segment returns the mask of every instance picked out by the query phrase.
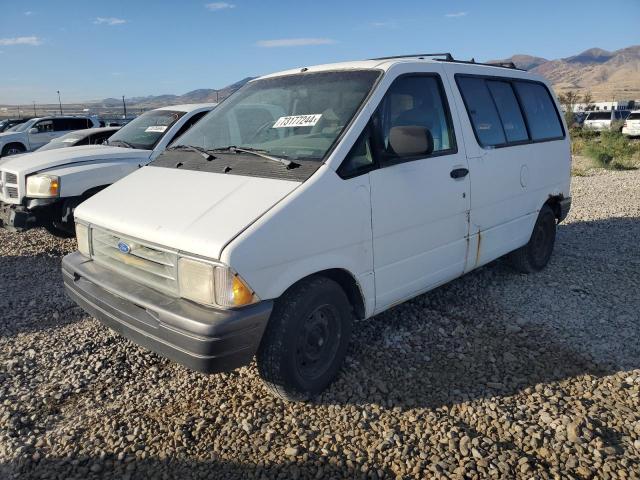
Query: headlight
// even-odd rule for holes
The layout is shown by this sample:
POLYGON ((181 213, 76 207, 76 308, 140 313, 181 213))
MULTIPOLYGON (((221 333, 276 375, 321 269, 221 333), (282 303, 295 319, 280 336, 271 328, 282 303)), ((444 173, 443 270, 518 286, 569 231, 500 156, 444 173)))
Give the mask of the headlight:
POLYGON ((81 253, 87 257, 90 257, 90 249, 89 228, 88 226, 80 223, 76 223, 75 227, 78 249, 81 253))
POLYGON ((215 305, 227 308, 243 306, 254 303, 258 300, 254 293, 249 288, 230 268, 222 265, 216 265, 191 258, 181 257, 178 262, 178 272, 180 296, 198 303, 209 305, 215 305))
POLYGON ((26 182, 26 197, 36 197, 41 198, 58 197, 60 193, 60 181, 59 177, 51 175, 41 175, 36 175, 28 176, 26 182))

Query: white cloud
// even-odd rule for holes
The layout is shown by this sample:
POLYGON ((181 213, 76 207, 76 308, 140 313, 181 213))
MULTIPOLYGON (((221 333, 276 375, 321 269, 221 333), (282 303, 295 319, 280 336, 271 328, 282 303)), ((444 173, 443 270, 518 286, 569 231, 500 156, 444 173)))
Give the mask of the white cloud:
POLYGON ((34 13, 31 11, 25 11, 24 14, 26 16, 30 16, 34 13))
POLYGON ((0 46, 26 45, 35 46, 41 45, 42 41, 39 37, 35 36, 26 36, 23 37, 0 38, 0 46))
POLYGON ((445 14, 445 17, 452 18, 464 17, 465 16, 469 13, 465 11, 461 12, 458 12, 445 14))
POLYGON ((376 22, 372 22, 371 21, 370 26, 376 28, 393 28, 397 27, 397 22, 395 21, 385 21, 387 22, 378 21, 376 22))
POLYGON ((206 8, 211 11, 215 11, 235 8, 235 4, 231 4, 226 2, 214 2, 206 4, 205 3, 205 8, 206 8))
POLYGON ((111 26, 119 25, 123 24, 128 23, 128 21, 124 19, 113 17, 98 17, 92 22, 95 24, 105 24, 111 26))
POLYGON ((266 48, 283 47, 308 46, 313 45, 327 45, 336 43, 335 40, 327 38, 289 38, 287 39, 283 39, 261 40, 256 43, 257 46, 266 48))

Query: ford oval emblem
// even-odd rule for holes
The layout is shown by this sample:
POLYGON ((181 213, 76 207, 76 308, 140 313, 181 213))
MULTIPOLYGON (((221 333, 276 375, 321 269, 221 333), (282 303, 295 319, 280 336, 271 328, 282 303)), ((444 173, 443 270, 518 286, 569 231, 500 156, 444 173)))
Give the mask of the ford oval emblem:
POLYGON ((131 249, 131 248, 128 244, 123 241, 120 241, 117 246, 119 250, 123 253, 130 253, 131 249))

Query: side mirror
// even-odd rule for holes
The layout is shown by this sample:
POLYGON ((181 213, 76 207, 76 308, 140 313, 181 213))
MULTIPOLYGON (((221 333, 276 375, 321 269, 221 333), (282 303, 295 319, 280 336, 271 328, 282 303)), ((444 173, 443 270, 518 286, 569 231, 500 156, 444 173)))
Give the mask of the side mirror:
POLYGON ((28 132, 30 134, 38 134, 39 132, 40 131, 36 128, 30 128, 28 132))
POLYGON ((396 154, 402 157, 408 157, 422 155, 430 155, 433 151, 433 137, 428 129, 420 126, 399 126, 391 128, 389 136, 389 145, 396 154))

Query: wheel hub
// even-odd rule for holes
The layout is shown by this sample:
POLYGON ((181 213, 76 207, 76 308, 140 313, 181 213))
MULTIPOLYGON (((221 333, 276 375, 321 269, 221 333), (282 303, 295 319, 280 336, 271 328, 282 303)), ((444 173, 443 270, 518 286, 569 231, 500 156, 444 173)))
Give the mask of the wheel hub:
POLYGON ((324 305, 317 308, 305 319, 300 332, 296 352, 296 361, 299 373, 306 378, 314 378, 322 375, 337 352, 340 331, 337 311, 331 305, 324 305))

